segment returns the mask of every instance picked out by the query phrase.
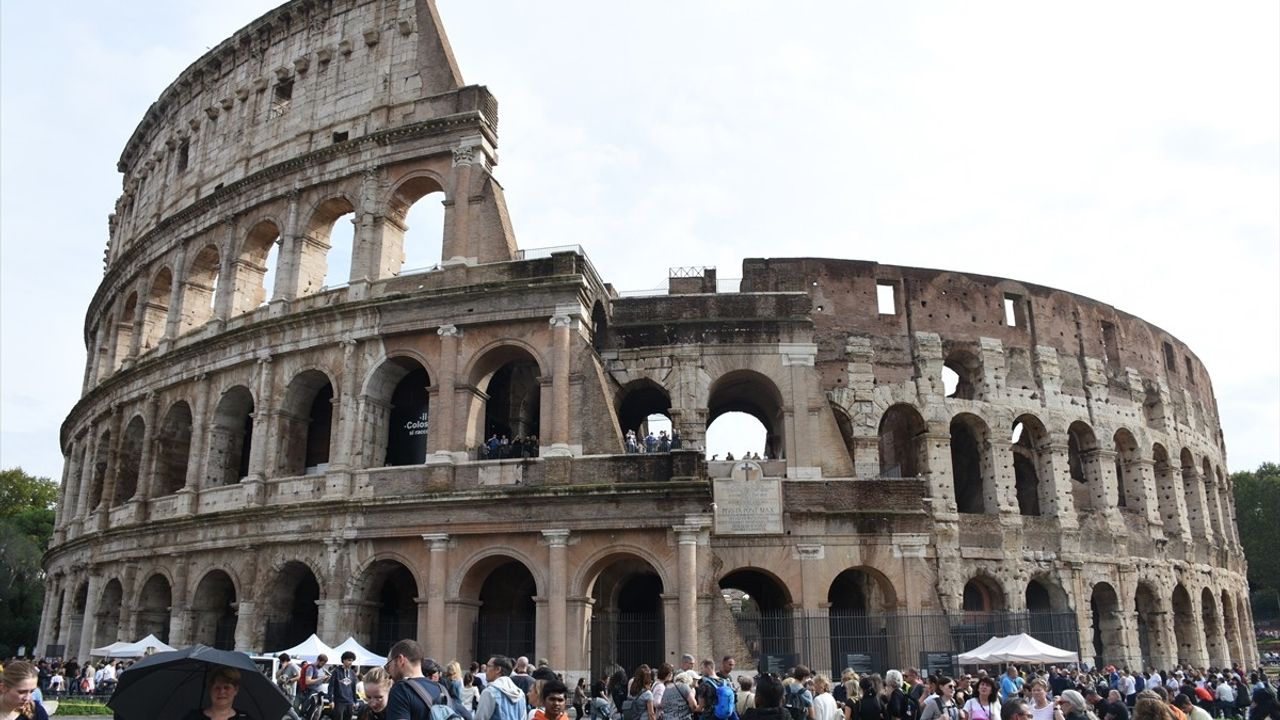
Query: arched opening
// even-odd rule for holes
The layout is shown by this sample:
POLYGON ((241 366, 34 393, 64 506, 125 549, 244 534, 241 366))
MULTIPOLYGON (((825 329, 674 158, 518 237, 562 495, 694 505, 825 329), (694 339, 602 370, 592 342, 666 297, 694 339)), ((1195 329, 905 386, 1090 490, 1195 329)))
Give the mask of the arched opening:
POLYGON ((76 590, 73 595, 71 613, 68 624, 69 652, 75 652, 82 638, 88 599, 88 583, 82 583, 76 590))
POLYGON ((979 417, 969 414, 961 414, 954 417, 950 424, 950 446, 955 499, 957 512, 980 514, 997 508, 994 491, 994 474, 990 457, 988 427, 979 417))
POLYGON ((750 370, 734 370, 720 377, 710 386, 708 406, 707 449, 708 454, 718 454, 717 447, 723 447, 725 452, 759 452, 765 459, 785 459, 786 455, 783 427, 783 401, 780 393, 773 381, 764 375, 750 370), (762 449, 749 438, 737 433, 744 431, 742 418, 722 424, 716 422, 723 416, 732 413, 743 413, 755 419, 764 430, 765 435, 762 449), (721 434, 727 430, 735 433, 737 437, 726 437, 721 434))
POLYGON ((192 602, 192 641, 222 650, 234 650, 235 639, 237 595, 234 583, 224 571, 214 570, 206 574, 198 583, 192 602))
POLYGON ((977 356, 966 350, 954 350, 945 357, 942 375, 945 396, 949 398, 968 400, 981 399, 982 371, 981 361, 977 356))
POLYGON ((157 346, 164 337, 167 323, 172 285, 172 273, 168 267, 160 269, 152 280, 146 304, 144 308, 141 341, 141 351, 145 352, 157 346))
MULTIPOLYGON (((666 390, 655 382, 646 378, 629 383, 619 390, 618 414, 627 452, 659 452, 660 432, 670 425, 670 399, 666 390), (651 431, 653 435, 653 442, 645 443, 651 431)), ((666 450, 670 449, 669 435, 664 435, 667 439, 666 450)))
POLYGON ((281 441, 281 454, 277 472, 284 477, 325 473, 329 462, 332 432, 334 396, 333 387, 327 375, 319 370, 308 370, 295 377, 288 385, 279 414, 279 429, 281 441))
POLYGON ((95 446, 92 469, 90 467, 91 479, 88 512, 92 512, 102 504, 105 482, 109 463, 111 440, 111 430, 104 430, 100 435, 95 446))
POLYGON ((98 647, 107 645, 120 640, 120 616, 123 599, 122 585, 118 579, 112 579, 105 586, 100 597, 95 620, 95 631, 93 635, 93 646, 98 647))
POLYGON ((1202 626, 1206 641, 1207 661, 1215 666, 1220 665, 1227 660, 1227 649, 1224 644, 1224 632, 1215 597, 1212 591, 1207 587, 1202 589, 1201 596, 1201 612, 1202 626))
POLYGON ((1215 481, 1213 469, 1208 457, 1204 457, 1202 461, 1200 478, 1206 495, 1209 515, 1208 522, 1216 542, 1224 543, 1224 526, 1221 497, 1221 485, 1215 481))
POLYGON ((1089 425, 1080 421, 1075 421, 1068 427, 1068 463, 1074 506, 1079 513, 1097 508, 1101 509, 1108 507, 1104 491, 1098 459, 1098 447, 1095 435, 1089 425))
POLYGON ((1025 591, 1025 606, 1028 612, 1027 633, 1034 637, 1057 647, 1075 649, 1079 642, 1079 637, 1068 597, 1062 586, 1044 574, 1030 579, 1025 591))
POLYGON ((139 597, 136 633, 141 638, 149 634, 155 636, 164 642, 168 642, 171 619, 172 595, 171 585, 165 576, 157 573, 151 576, 143 586, 139 597))
POLYGON ((263 220, 254 225, 247 235, 235 262, 234 273, 235 289, 232 316, 254 311, 272 298, 274 288, 268 285, 268 275, 273 283, 278 256, 279 228, 270 220, 263 220))
POLYGON ((854 437, 853 422, 849 414, 844 408, 833 401, 828 401, 831 409, 847 455, 852 466, 856 467, 856 445, 854 437))
POLYGON ((317 206, 307 227, 300 253, 298 294, 303 296, 348 285, 352 277, 355 225, 355 208, 344 196, 328 198, 317 206))
POLYGON ((587 591, 594 602, 591 608, 591 669, 596 677, 605 675, 608 669, 621 666, 630 676, 642 662, 656 667, 665 660, 664 622, 661 596, 664 590, 660 576, 650 564, 636 556, 624 555, 606 560, 587 591))
POLYGON ((373 447, 368 451, 368 460, 362 463, 367 466, 390 466, 419 465, 425 463, 429 434, 429 398, 430 379, 426 369, 413 358, 400 356, 388 359, 380 365, 370 378, 366 392, 372 401, 365 404, 372 428, 373 447))
POLYGON ((178 492, 185 484, 189 461, 192 430, 192 413, 187 403, 180 401, 170 407, 162 420, 157 437, 155 463, 155 486, 159 495, 168 495, 178 492))
POLYGON ((953 625, 951 630, 953 641, 958 647, 976 647, 993 636, 1003 636, 1024 630, 1011 627, 1005 612, 1007 605, 1004 592, 997 581, 990 576, 979 574, 971 578, 965 585, 962 592, 962 604, 963 622, 957 625, 953 625))
POLYGON ((431 177, 419 176, 405 181, 396 189, 391 201, 388 220, 383 227, 384 256, 388 265, 378 277, 413 273, 438 266, 441 260, 445 219, 445 195, 439 183, 431 177))
POLYGON ((1031 415, 1023 415, 1014 422, 1011 439, 1015 476, 1015 488, 1021 516, 1041 516, 1045 494, 1051 494, 1051 482, 1044 479, 1052 478, 1044 456, 1048 453, 1048 434, 1038 419, 1031 415))
POLYGON ((118 506, 133 498, 137 491, 140 474, 146 423, 140 415, 136 415, 129 421, 123 436, 118 459, 120 464, 111 505, 118 506))
POLYGON ((762 460, 776 459, 769 451, 769 430, 759 419, 747 413, 734 411, 722 414, 708 425, 705 437, 706 448, 705 455, 709 460, 719 461, 752 458, 758 455, 762 460))
POLYGON ((536 636, 536 582, 530 570, 521 562, 510 557, 496 556, 487 559, 469 573, 479 581, 475 597, 479 604, 472 634, 474 641, 475 658, 504 654, 513 657, 534 655, 536 636))
POLYGON ((1122 618, 1118 595, 1113 586, 1105 582, 1100 582, 1093 587, 1090 600, 1094 667, 1103 667, 1109 663, 1121 663, 1125 661, 1122 618))
POLYGON ((249 465, 254 419, 254 402, 250 391, 243 386, 236 386, 224 392, 215 410, 209 431, 207 472, 204 487, 215 487, 237 483, 249 474, 249 465))
POLYGON ((1203 481, 1198 475, 1193 456, 1189 449, 1183 448, 1180 453, 1181 473, 1188 524, 1194 538, 1199 539, 1205 538, 1207 534, 1206 508, 1204 486, 1203 481))
POLYGON ((963 588, 962 609, 967 615, 985 614, 1004 610, 1006 606, 1004 592, 993 578, 983 575, 979 575, 970 579, 963 588))
POLYGON ((1235 604, 1228 592, 1224 589, 1221 593, 1221 604, 1224 629, 1228 646, 1229 658, 1229 664, 1243 666, 1248 662, 1243 652, 1242 640, 1247 641, 1241 634, 1241 627, 1235 604))
POLYGON ((112 366, 113 370, 118 370, 122 365, 124 361, 131 353, 138 299, 138 293, 134 292, 129 294, 120 313, 115 322, 115 330, 116 336, 112 366))
POLYGON ((1116 456, 1115 461, 1115 472, 1118 488, 1118 504, 1120 508, 1141 508, 1143 503, 1141 498, 1142 486, 1141 476, 1138 467, 1140 456, 1137 442, 1128 430, 1120 429, 1114 434, 1113 439, 1116 456))
POLYGON ((1166 534, 1175 537, 1181 536, 1184 527, 1181 511, 1181 490, 1178 479, 1173 470, 1167 450, 1158 443, 1153 446, 1153 465, 1159 497, 1159 510, 1166 534))
POLYGON ((592 347, 599 353, 606 349, 610 344, 607 312, 603 303, 598 299, 593 305, 592 311, 591 336, 592 347))
POLYGON ((216 294, 221 268, 221 256, 215 245, 207 245, 197 252, 182 285, 182 303, 180 325, 180 332, 184 333, 204 325, 213 317, 216 294))
POLYGON ((924 455, 926 448, 922 438, 928 429, 916 408, 903 404, 895 404, 886 410, 879 425, 878 438, 880 477, 891 478, 918 478, 926 462, 924 455))
POLYGON ((788 588, 774 576, 764 571, 751 568, 743 568, 727 573, 719 582, 721 593, 733 617, 741 645, 758 666, 764 656, 783 656, 795 653, 793 620, 790 611, 792 601, 788 588))
POLYGON ((884 575, 875 570, 863 567, 846 569, 835 577, 828 589, 829 621, 833 666, 839 668, 852 668, 861 673, 871 672, 884 667, 896 666, 897 658, 890 658, 888 639, 892 633, 890 614, 896 609, 897 601, 892 585, 884 575))
POLYGON ((488 459, 536 455, 540 426, 541 396, 541 371, 536 359, 520 346, 507 345, 492 349, 476 364, 471 374, 473 386, 481 390, 472 406, 468 445, 481 446, 481 458, 488 459))
POLYGON ((1145 666, 1163 667, 1173 660, 1168 653, 1167 642, 1164 634, 1162 622, 1164 614, 1156 590, 1148 583, 1139 583, 1135 595, 1136 625, 1142 662, 1145 666))
POLYGON ((1204 658, 1196 658, 1196 649, 1193 640, 1197 625, 1190 596, 1188 592, 1180 582, 1175 586, 1172 596, 1172 607, 1174 618, 1173 622, 1178 663, 1189 665, 1193 664, 1200 665, 1204 664, 1204 658))
POLYGON ((373 563, 365 573, 364 595, 366 618, 363 624, 370 639, 369 649, 384 655, 393 644, 403 638, 413 638, 418 636, 417 619, 419 593, 416 581, 411 571, 403 564, 394 560, 380 560, 373 563))
POLYGON ((267 648, 282 649, 291 647, 305 640, 317 631, 320 594, 319 584, 312 570, 303 562, 289 561, 281 568, 267 592, 264 604, 266 623, 264 642, 267 648))

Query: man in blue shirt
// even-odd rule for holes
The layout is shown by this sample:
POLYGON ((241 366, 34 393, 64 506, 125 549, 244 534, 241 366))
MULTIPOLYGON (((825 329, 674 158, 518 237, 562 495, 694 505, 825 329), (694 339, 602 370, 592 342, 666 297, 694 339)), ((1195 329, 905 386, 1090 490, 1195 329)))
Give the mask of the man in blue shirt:
POLYGON ((1001 701, 1006 702, 1010 699, 1018 697, 1023 687, 1023 680, 1018 673, 1018 668, 1010 664, 1001 680, 1001 701))
POLYGON ((410 687, 410 683, 416 684, 426 693, 430 693, 431 682, 423 676, 422 669, 423 652, 421 647, 415 640, 405 639, 394 644, 388 654, 387 671, 395 682, 388 697, 386 720, 430 720, 430 710, 417 691, 410 687))

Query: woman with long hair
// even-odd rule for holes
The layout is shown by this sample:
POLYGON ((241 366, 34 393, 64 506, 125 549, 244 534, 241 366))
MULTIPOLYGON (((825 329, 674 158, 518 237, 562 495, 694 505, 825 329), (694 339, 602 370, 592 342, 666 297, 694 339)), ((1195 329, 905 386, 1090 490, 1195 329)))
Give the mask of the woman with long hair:
POLYGON ((40 703, 35 701, 33 696, 38 684, 38 671, 32 664, 22 661, 14 661, 5 665, 3 673, 0 677, 0 719, 9 720, 48 720, 48 714, 40 703))
POLYGON ((999 720, 1001 706, 998 695, 998 689, 994 678, 984 676, 978 680, 975 695, 966 702, 961 711, 962 719, 967 720, 999 720))
POLYGON ((637 669, 628 687, 628 701, 632 703, 640 703, 645 710, 637 716, 643 720, 656 720, 653 694, 651 690, 652 682, 651 669, 646 665, 641 665, 637 669))

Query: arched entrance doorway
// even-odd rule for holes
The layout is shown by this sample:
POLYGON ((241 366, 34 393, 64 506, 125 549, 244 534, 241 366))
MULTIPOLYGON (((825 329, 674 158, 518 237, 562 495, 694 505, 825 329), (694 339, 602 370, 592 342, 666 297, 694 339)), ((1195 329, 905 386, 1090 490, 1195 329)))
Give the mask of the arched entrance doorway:
POLYGON ((655 667, 665 660, 664 616, 662 603, 663 583, 655 569, 646 561, 636 556, 624 555, 605 560, 590 587, 589 594, 593 601, 590 631, 591 668, 595 676, 601 676, 620 666, 630 676, 641 663, 655 667))
POLYGON ((922 438, 928 429, 918 411, 910 405, 898 404, 890 407, 884 414, 879 425, 878 438, 879 474, 881 478, 919 478, 927 457, 923 450, 922 438))
POLYGON ((1121 664, 1127 662, 1124 656, 1121 614, 1118 596, 1115 590, 1109 583, 1101 582, 1094 586, 1090 600, 1094 666, 1102 667, 1109 663, 1121 664))
POLYGON ((1196 648, 1193 638, 1197 625, 1190 596, 1188 592, 1180 582, 1175 586, 1172 596, 1172 607, 1174 618, 1174 631, 1176 646, 1177 662, 1184 664, 1203 664, 1203 659, 1196 657, 1196 648))
POLYGON ((417 638, 418 596, 417 583, 411 571, 403 564, 394 560, 380 560, 371 564, 364 574, 364 590, 362 594, 365 604, 361 625, 369 642, 368 647, 375 652, 385 654, 395 642, 403 638, 417 638))
POLYGON ((170 583, 166 577, 156 573, 150 577, 144 585, 139 597, 139 610, 136 630, 136 634, 141 637, 151 634, 163 641, 168 642, 171 618, 172 594, 170 583))
POLYGON ((233 581, 224 571, 215 570, 206 574, 197 586, 192 604, 192 641, 222 650, 234 650, 234 638, 237 621, 236 607, 237 595, 233 581))
POLYGON ((534 655, 536 639, 536 582, 530 570, 520 561, 508 560, 492 568, 478 591, 479 604, 475 632, 475 658, 504 654, 513 657, 534 655))
POLYGON ((861 674, 876 672, 883 668, 899 665, 896 657, 891 657, 889 639, 892 629, 889 615, 896 609, 896 597, 891 584, 883 574, 869 568, 851 568, 843 571, 833 580, 828 592, 832 669, 852 668, 861 674))
POLYGON ((101 595, 97 611, 93 645, 97 647, 108 645, 119 640, 119 624, 121 607, 123 602, 123 593, 122 586, 119 580, 113 579, 106 584, 101 595))
MULTIPOLYGON (((741 648, 735 648, 751 658, 759 669, 794 666, 797 661, 794 636, 793 618, 790 609, 792 601, 788 590, 784 584, 771 574, 759 569, 743 568, 728 573, 718 583, 735 623, 741 648)), ((744 668, 751 665, 741 653, 735 652, 744 668)))
POLYGON ((743 444, 742 452, 760 452, 764 459, 786 459, 783 401, 781 394, 774 382, 763 374, 749 370, 737 370, 725 374, 716 380, 709 389, 708 410, 708 452, 712 452, 711 441, 711 426, 723 415, 731 413, 743 413, 757 420, 765 431, 763 451, 743 444))
POLYGON ((265 605, 266 628, 264 641, 267 647, 273 649, 289 648, 305 640, 317 631, 318 624, 320 591, 318 581, 310 568, 302 562, 291 561, 284 564, 267 594, 265 605))
POLYGON ((1148 583, 1139 583, 1135 595, 1136 625, 1138 631, 1139 651, 1144 665, 1159 667, 1163 667, 1172 662, 1174 657, 1170 654, 1163 624, 1164 613, 1156 590, 1148 583))
POLYGON ((471 384, 479 391, 470 409, 467 441, 469 446, 482 448, 482 459, 497 459, 534 454, 540 442, 541 384, 541 369, 533 355, 521 346, 503 345, 486 352, 476 363, 470 373, 471 384), (489 438, 495 438, 493 449, 485 446, 489 438))

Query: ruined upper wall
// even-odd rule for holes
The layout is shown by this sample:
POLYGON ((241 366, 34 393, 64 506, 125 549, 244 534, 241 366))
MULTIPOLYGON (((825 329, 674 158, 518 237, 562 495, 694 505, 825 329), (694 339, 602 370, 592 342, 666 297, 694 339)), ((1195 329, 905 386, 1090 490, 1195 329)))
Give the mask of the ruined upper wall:
POLYGON ((463 81, 432 0, 293 0, 255 20, 189 66, 157 99, 130 138, 118 162, 124 189, 112 220, 108 262, 116 260, 127 246, 169 215, 257 171, 319 149, 390 128, 473 110, 482 112, 490 125, 496 124, 496 104, 487 93, 462 93, 463 81))

